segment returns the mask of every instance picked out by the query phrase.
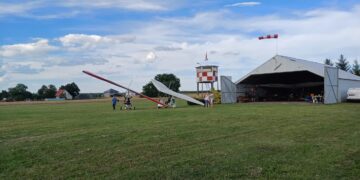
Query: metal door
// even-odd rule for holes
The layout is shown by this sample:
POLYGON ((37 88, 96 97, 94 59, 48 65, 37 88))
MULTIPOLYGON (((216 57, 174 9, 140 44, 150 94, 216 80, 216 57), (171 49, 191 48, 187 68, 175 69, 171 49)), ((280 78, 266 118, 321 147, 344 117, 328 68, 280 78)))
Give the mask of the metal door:
POLYGON ((220 77, 221 81, 221 103, 225 104, 228 103, 236 103, 236 85, 232 82, 231 77, 232 76, 222 76, 220 77))
POLYGON ((325 66, 324 69, 324 104, 331 104, 340 102, 338 100, 338 81, 339 69, 335 67, 325 66))

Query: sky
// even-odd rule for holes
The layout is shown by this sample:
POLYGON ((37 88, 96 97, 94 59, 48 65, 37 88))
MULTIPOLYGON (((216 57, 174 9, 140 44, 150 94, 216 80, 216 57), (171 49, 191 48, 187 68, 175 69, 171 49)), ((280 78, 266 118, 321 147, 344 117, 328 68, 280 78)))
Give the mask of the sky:
POLYGON ((360 57, 360 1, 350 0, 273 0, 251 1, 221 0, 98 0, 65 0, 59 1, 37 0, 30 1, 14 0, 0 0, 0 90, 5 90, 19 83, 26 84, 31 92, 36 92, 43 85, 53 84, 57 87, 75 81, 82 93, 95 92, 102 92, 110 88, 122 90, 116 87, 83 74, 81 70, 87 70, 139 91, 157 74, 172 73, 181 79, 181 90, 196 90, 195 68, 199 63, 203 65, 209 64, 218 65, 220 75, 232 76, 234 82, 276 54, 276 40, 257 40, 259 36, 270 34, 279 34, 278 45, 278 54, 322 63, 327 58, 336 61, 342 53, 351 64, 360 57), (209 60, 204 61, 206 52, 209 60))

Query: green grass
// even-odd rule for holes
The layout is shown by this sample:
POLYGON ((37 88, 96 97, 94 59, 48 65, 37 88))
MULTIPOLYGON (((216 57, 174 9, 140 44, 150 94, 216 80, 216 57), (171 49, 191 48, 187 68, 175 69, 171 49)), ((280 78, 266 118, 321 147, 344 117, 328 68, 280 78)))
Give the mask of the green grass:
POLYGON ((211 109, 207 109, 197 106, 186 106, 184 102, 180 103, 179 108, 156 110, 151 102, 141 100, 136 103, 137 111, 112 111, 110 102, 22 105, 0 106, 0 179, 27 178, 35 179, 70 178, 162 179, 166 178, 179 179, 201 178, 206 179, 242 178, 285 179, 293 178, 310 179, 360 179, 360 104, 315 105, 311 104, 282 104, 278 103, 219 105, 211 109))

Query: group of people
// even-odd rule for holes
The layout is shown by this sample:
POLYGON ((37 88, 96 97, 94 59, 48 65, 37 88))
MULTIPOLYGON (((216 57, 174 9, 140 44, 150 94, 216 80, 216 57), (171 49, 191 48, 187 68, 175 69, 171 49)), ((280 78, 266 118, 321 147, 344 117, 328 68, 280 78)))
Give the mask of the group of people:
POLYGON ((159 108, 163 108, 165 106, 161 105, 164 104, 168 106, 166 107, 170 107, 175 108, 176 106, 175 98, 172 97, 174 96, 169 96, 167 100, 168 101, 163 101, 165 100, 161 98, 160 97, 159 102, 163 104, 159 104, 157 106, 158 110, 159 108))
MULTIPOLYGON (((129 96, 125 96, 124 101, 125 108, 126 110, 134 108, 132 107, 131 98, 133 97, 129 96)), ((119 101, 120 100, 115 97, 117 96, 113 96, 112 99, 112 106, 114 111, 116 110, 116 106, 119 101)), ((122 107, 121 108, 122 110, 122 107)))
POLYGON ((316 103, 322 103, 323 101, 323 96, 320 94, 316 95, 313 93, 311 93, 309 99, 310 99, 309 102, 316 103))
POLYGON ((210 93, 206 93, 204 97, 205 107, 213 107, 214 101, 214 94, 210 93))
MULTIPOLYGON (((164 99, 159 99, 160 103, 163 103, 156 106, 159 108, 163 108, 163 104, 168 105, 166 106, 175 108, 176 107, 175 98, 174 99, 171 95, 167 100, 165 103, 164 99)), ((204 97, 205 107, 213 107, 214 101, 214 94, 210 93, 206 93, 204 97)), ((125 109, 133 109, 131 102, 131 96, 126 96, 125 95, 124 100, 125 109)), ((112 106, 114 111, 116 110, 116 106, 119 101, 120 101, 116 96, 112 96, 112 106)), ((122 107, 121 108, 122 110, 122 107)))

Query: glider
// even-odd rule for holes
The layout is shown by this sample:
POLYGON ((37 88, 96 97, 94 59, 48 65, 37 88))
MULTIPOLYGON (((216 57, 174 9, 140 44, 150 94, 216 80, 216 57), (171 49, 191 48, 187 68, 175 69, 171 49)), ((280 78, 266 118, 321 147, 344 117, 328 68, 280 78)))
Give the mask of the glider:
POLYGON ((153 84, 157 89, 157 90, 166 94, 168 94, 175 97, 188 101, 199 105, 203 106, 205 105, 201 102, 193 98, 186 95, 175 92, 171 90, 163 84, 160 82, 156 80, 152 79, 151 81, 153 84))
POLYGON ((121 85, 109 80, 92 73, 88 71, 84 71, 86 70, 82 71, 84 73, 93 77, 109 83, 119 87, 127 90, 136 94, 140 95, 140 96, 145 98, 158 104, 160 104, 164 106, 164 107, 168 106, 166 104, 162 103, 161 102, 147 96, 142 94, 127 87, 121 85))

